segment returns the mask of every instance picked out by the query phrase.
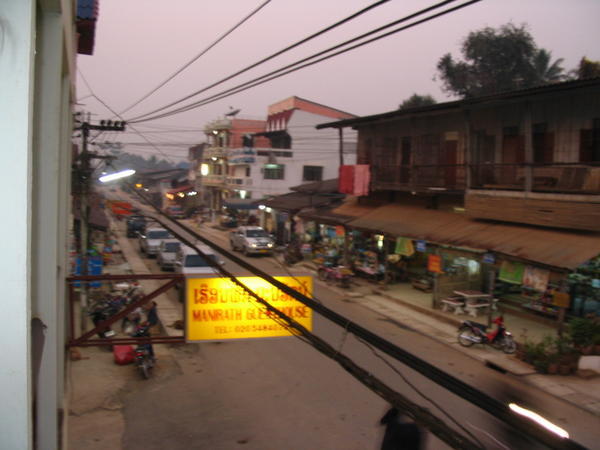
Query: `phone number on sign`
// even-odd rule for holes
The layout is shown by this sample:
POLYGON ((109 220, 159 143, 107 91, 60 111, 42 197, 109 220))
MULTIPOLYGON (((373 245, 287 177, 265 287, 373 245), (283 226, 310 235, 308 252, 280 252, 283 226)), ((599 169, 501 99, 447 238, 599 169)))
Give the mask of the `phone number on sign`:
POLYGON ((279 331, 285 328, 281 325, 275 324, 268 325, 264 325, 243 325, 232 327, 228 327, 218 326, 214 328, 216 333, 221 334, 232 333, 230 332, 241 333, 257 332, 266 331, 279 331))

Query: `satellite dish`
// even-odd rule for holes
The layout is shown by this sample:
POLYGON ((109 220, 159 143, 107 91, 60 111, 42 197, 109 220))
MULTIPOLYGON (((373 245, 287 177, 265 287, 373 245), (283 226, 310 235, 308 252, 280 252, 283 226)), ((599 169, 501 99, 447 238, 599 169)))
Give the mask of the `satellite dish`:
POLYGON ((242 109, 234 109, 230 107, 232 109, 229 112, 225 113, 225 116, 232 117, 238 114, 241 110, 242 109))

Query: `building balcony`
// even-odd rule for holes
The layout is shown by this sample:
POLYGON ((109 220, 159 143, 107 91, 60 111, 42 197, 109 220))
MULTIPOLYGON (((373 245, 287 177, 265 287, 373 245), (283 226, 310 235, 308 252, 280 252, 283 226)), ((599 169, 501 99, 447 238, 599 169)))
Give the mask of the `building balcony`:
POLYGON ((207 175, 202 177, 202 184, 205 186, 217 186, 221 187, 225 185, 225 182, 227 177, 224 175, 216 175, 212 174, 214 175, 207 175))
POLYGON ((233 122, 229 119, 218 119, 208 123, 205 127, 204 130, 206 133, 210 133, 214 130, 225 130, 231 128, 233 122))
POLYGON ((577 163, 555 163, 551 164, 487 164, 471 165, 471 189, 506 190, 574 194, 600 194, 600 166, 593 166, 577 163))
POLYGON ((226 183, 228 187, 233 188, 237 188, 248 187, 252 186, 252 178, 248 177, 227 177, 226 179, 226 183))
POLYGON ((371 171, 371 185, 374 190, 422 191, 437 191, 441 192, 448 191, 453 192, 466 190, 466 170, 464 165, 416 165, 414 166, 372 166, 371 171))
POLYGON ((223 147, 222 147, 210 146, 212 147, 207 147, 204 151, 203 160, 207 160, 214 157, 215 158, 225 158, 227 155, 227 148, 223 147))
POLYGON ((575 230, 600 231, 600 166, 596 167, 578 163, 566 164, 556 164, 539 165, 491 164, 471 166, 471 186, 465 197, 466 214, 474 218, 495 220, 575 230))

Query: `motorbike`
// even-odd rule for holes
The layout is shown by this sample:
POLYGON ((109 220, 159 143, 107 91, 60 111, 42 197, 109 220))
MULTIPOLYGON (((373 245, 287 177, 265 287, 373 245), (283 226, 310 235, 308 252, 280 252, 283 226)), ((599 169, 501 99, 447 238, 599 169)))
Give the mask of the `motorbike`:
POLYGON ((339 265, 335 266, 326 262, 318 268, 317 273, 319 280, 328 282, 337 283, 340 287, 345 288, 350 288, 352 278, 354 274, 350 269, 344 266, 339 265))
POLYGON ((516 350, 516 344, 510 332, 505 329, 502 315, 492 321, 497 327, 489 332, 486 325, 468 320, 463 322, 459 328, 458 341, 462 346, 468 347, 474 344, 487 344, 493 346, 494 348, 503 350, 506 354, 513 354, 516 350))
MULTIPOLYGON (((102 302, 94 305, 89 314, 95 327, 96 326, 105 321, 117 312, 112 305, 108 302, 102 302)), ((112 337, 116 334, 110 327, 106 327, 97 332, 98 337, 104 339, 112 337)))
MULTIPOLYGON (((154 366, 155 359, 151 351, 151 343, 139 343, 134 351, 134 361, 136 366, 144 379, 148 379, 150 376, 150 371, 154 366)), ((145 324, 143 325, 139 325, 131 336, 134 337, 150 337, 149 328, 149 324, 145 324)))

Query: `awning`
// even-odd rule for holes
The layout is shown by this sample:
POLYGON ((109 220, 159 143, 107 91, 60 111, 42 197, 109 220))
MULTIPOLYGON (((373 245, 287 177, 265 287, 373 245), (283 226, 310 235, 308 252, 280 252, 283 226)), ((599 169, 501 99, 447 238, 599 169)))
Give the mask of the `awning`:
POLYGON ((252 210, 257 209, 259 204, 261 204, 261 200, 257 199, 229 198, 223 202, 223 206, 229 209, 246 210, 252 210))
POLYGON ((589 260, 600 255, 600 233, 554 230, 531 226, 474 220, 460 214, 389 203, 347 223, 351 227, 364 230, 460 247, 494 251, 502 254, 540 263, 554 267, 572 270, 589 260))
POLYGON ((287 194, 279 195, 263 201, 263 204, 274 209, 288 211, 299 211, 306 208, 312 208, 331 204, 335 202, 339 202, 344 196, 344 194, 315 194, 315 195, 302 192, 293 192, 287 194))
POLYGON ((176 194, 182 192, 195 189, 194 188, 194 186, 188 185, 184 185, 167 191, 167 193, 172 194, 176 194))
POLYGON ((297 215, 304 219, 332 225, 344 225, 376 209, 374 206, 366 206, 358 204, 358 197, 347 197, 340 206, 325 208, 315 208, 303 211, 297 215))

